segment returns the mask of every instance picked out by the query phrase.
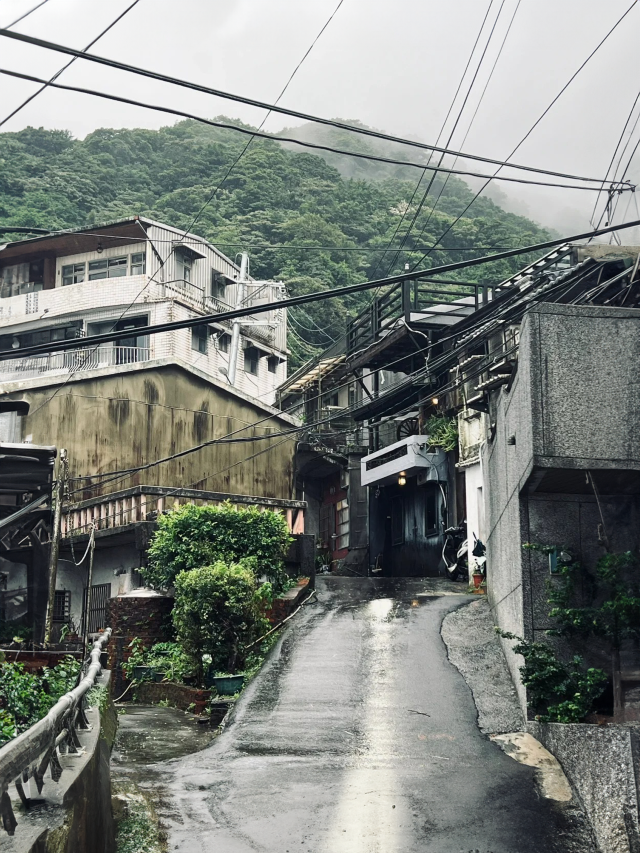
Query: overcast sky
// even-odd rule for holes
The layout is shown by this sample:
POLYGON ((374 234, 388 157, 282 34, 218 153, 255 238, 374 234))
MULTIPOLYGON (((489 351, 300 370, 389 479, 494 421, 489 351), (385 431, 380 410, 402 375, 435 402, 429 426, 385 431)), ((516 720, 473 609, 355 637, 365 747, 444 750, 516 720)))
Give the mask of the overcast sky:
MULTIPOLYGON (((317 115, 357 120, 395 134, 435 142, 488 7, 490 0, 345 0, 291 84, 280 104, 317 115)), ((272 103, 336 5, 338 0, 143 0, 92 49, 94 53, 272 103)), ((464 151, 500 158, 506 157, 629 5, 632 0, 521 0, 495 71, 464 143, 464 151)), ((640 25, 639 2, 518 151, 516 162, 596 177, 603 177, 640 85, 637 42, 640 25)), ((2 127, 7 132, 30 125, 67 129, 80 138, 98 127, 157 127, 173 122, 160 114, 75 94, 47 90, 2 127)), ((78 60, 60 80, 182 109, 210 118, 223 113, 259 125, 262 111, 125 74, 78 60)), ((82 49, 132 0, 50 0, 17 25, 14 30, 82 49)), ((566 232, 587 226, 594 199, 592 193, 528 188, 498 182, 511 207, 566 232)), ((493 0, 480 49, 500 9, 495 31, 451 144, 461 146, 518 0, 493 0)), ((0 42, 0 67, 48 77, 68 61, 63 55, 2 38, 0 42)), ((1 77, 0 120, 34 90, 35 85, 1 77)), ((0 0, 0 24, 4 27, 37 4, 37 0, 0 0)), ((640 218, 629 193, 619 204, 617 220, 640 218)), ((273 114, 266 127, 273 131, 297 122, 273 114)), ((638 156, 630 174, 638 178, 638 156)), ((629 151, 640 136, 639 122, 629 151)))

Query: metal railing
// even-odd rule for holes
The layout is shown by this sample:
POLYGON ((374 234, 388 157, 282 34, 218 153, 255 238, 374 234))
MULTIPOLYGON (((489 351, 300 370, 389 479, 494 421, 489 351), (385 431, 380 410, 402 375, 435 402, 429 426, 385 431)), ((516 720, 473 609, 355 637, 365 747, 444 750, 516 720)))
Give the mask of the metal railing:
POLYGON ((86 672, 75 688, 62 696, 44 718, 0 748, 0 812, 4 829, 10 836, 14 835, 17 824, 8 790, 13 783, 26 809, 30 804, 30 798, 25 791, 25 786, 33 777, 39 794, 43 790, 45 772, 49 769, 53 782, 58 782, 63 773, 58 754, 61 747, 70 753, 78 753, 80 745, 76 729, 89 729, 84 707, 85 696, 94 684, 101 671, 100 657, 111 635, 111 628, 107 628, 104 634, 95 642, 90 656, 82 667, 89 663, 86 672))
MULTIPOLYGON (((434 286, 427 281, 411 280, 394 284, 385 292, 375 299, 367 309, 347 324, 347 352, 352 353, 370 344, 393 325, 395 321, 402 317, 409 319, 412 313, 421 313, 430 314, 432 309, 436 306, 442 307, 462 298, 472 297, 474 311, 487 296, 484 286, 451 282, 449 289, 434 286)), ((440 316, 459 315, 462 305, 452 305, 453 312, 439 310, 435 312, 440 316)))
POLYGON ((0 381, 33 378, 46 374, 62 374, 147 361, 151 359, 151 349, 147 347, 108 346, 75 350, 71 352, 63 352, 28 358, 18 358, 4 361, 0 375, 0 381))

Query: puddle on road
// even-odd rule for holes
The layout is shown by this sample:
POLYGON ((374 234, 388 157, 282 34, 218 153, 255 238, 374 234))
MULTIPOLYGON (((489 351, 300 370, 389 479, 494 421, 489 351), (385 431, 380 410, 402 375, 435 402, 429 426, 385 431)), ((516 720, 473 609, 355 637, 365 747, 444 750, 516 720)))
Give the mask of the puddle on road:
POLYGON ((173 708, 132 704, 121 706, 118 731, 111 758, 111 771, 114 813, 117 821, 117 853, 140 853, 140 837, 144 836, 146 853, 161 853, 166 850, 163 831, 158 819, 158 811, 170 808, 162 784, 161 768, 157 764, 203 750, 216 737, 216 730, 210 726, 198 723, 192 715, 173 708))
POLYGON ((126 705, 123 709, 126 713, 118 715, 119 727, 111 758, 111 773, 114 780, 135 778, 142 781, 144 777, 151 778, 157 773, 150 765, 191 754, 205 748, 215 736, 216 732, 212 727, 198 723, 193 716, 177 709, 142 705, 126 705))

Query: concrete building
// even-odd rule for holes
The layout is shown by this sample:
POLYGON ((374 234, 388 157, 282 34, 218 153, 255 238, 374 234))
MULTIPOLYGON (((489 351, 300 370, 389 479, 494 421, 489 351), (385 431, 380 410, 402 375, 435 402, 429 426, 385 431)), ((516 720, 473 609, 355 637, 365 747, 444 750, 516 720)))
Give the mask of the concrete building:
MULTIPOLYGON (((137 217, 117 223, 10 243, 0 249, 0 349, 13 355, 0 364, 0 392, 3 401, 22 401, 22 411, 0 412, 0 441, 51 445, 68 450, 68 498, 62 524, 64 534, 58 583, 69 599, 66 610, 76 625, 82 623, 87 561, 78 566, 93 525, 97 530, 90 628, 101 627, 106 599, 137 585, 154 517, 175 503, 189 501, 216 503, 229 498, 237 504, 275 508, 287 514, 292 531, 303 532, 303 502, 295 499, 293 465, 296 434, 281 436, 299 422, 272 406, 277 385, 286 377, 286 310, 277 310, 244 319, 235 327, 227 322, 150 336, 144 332, 147 325, 223 312, 240 302, 247 306, 278 300, 285 292, 278 282, 257 282, 205 240, 144 218, 137 217), (20 357, 21 347, 86 336, 87 347, 36 357, 20 357), (91 347, 90 336, 113 330, 132 330, 130 339, 91 347), (234 336, 238 343, 235 372, 232 365, 234 336)), ((22 566, 7 574, 7 591, 18 583, 22 566)))

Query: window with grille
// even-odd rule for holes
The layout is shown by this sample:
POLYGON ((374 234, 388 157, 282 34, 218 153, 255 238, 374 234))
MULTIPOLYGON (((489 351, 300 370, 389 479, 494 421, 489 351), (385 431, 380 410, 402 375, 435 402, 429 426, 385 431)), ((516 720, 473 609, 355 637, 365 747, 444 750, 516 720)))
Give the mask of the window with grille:
POLYGON ((53 611, 53 621, 67 623, 70 618, 70 604, 71 592, 67 590, 56 590, 55 593, 53 611))
POLYGON ((347 500, 342 500, 336 504, 337 537, 336 548, 339 550, 348 548, 349 544, 349 508, 347 500))

